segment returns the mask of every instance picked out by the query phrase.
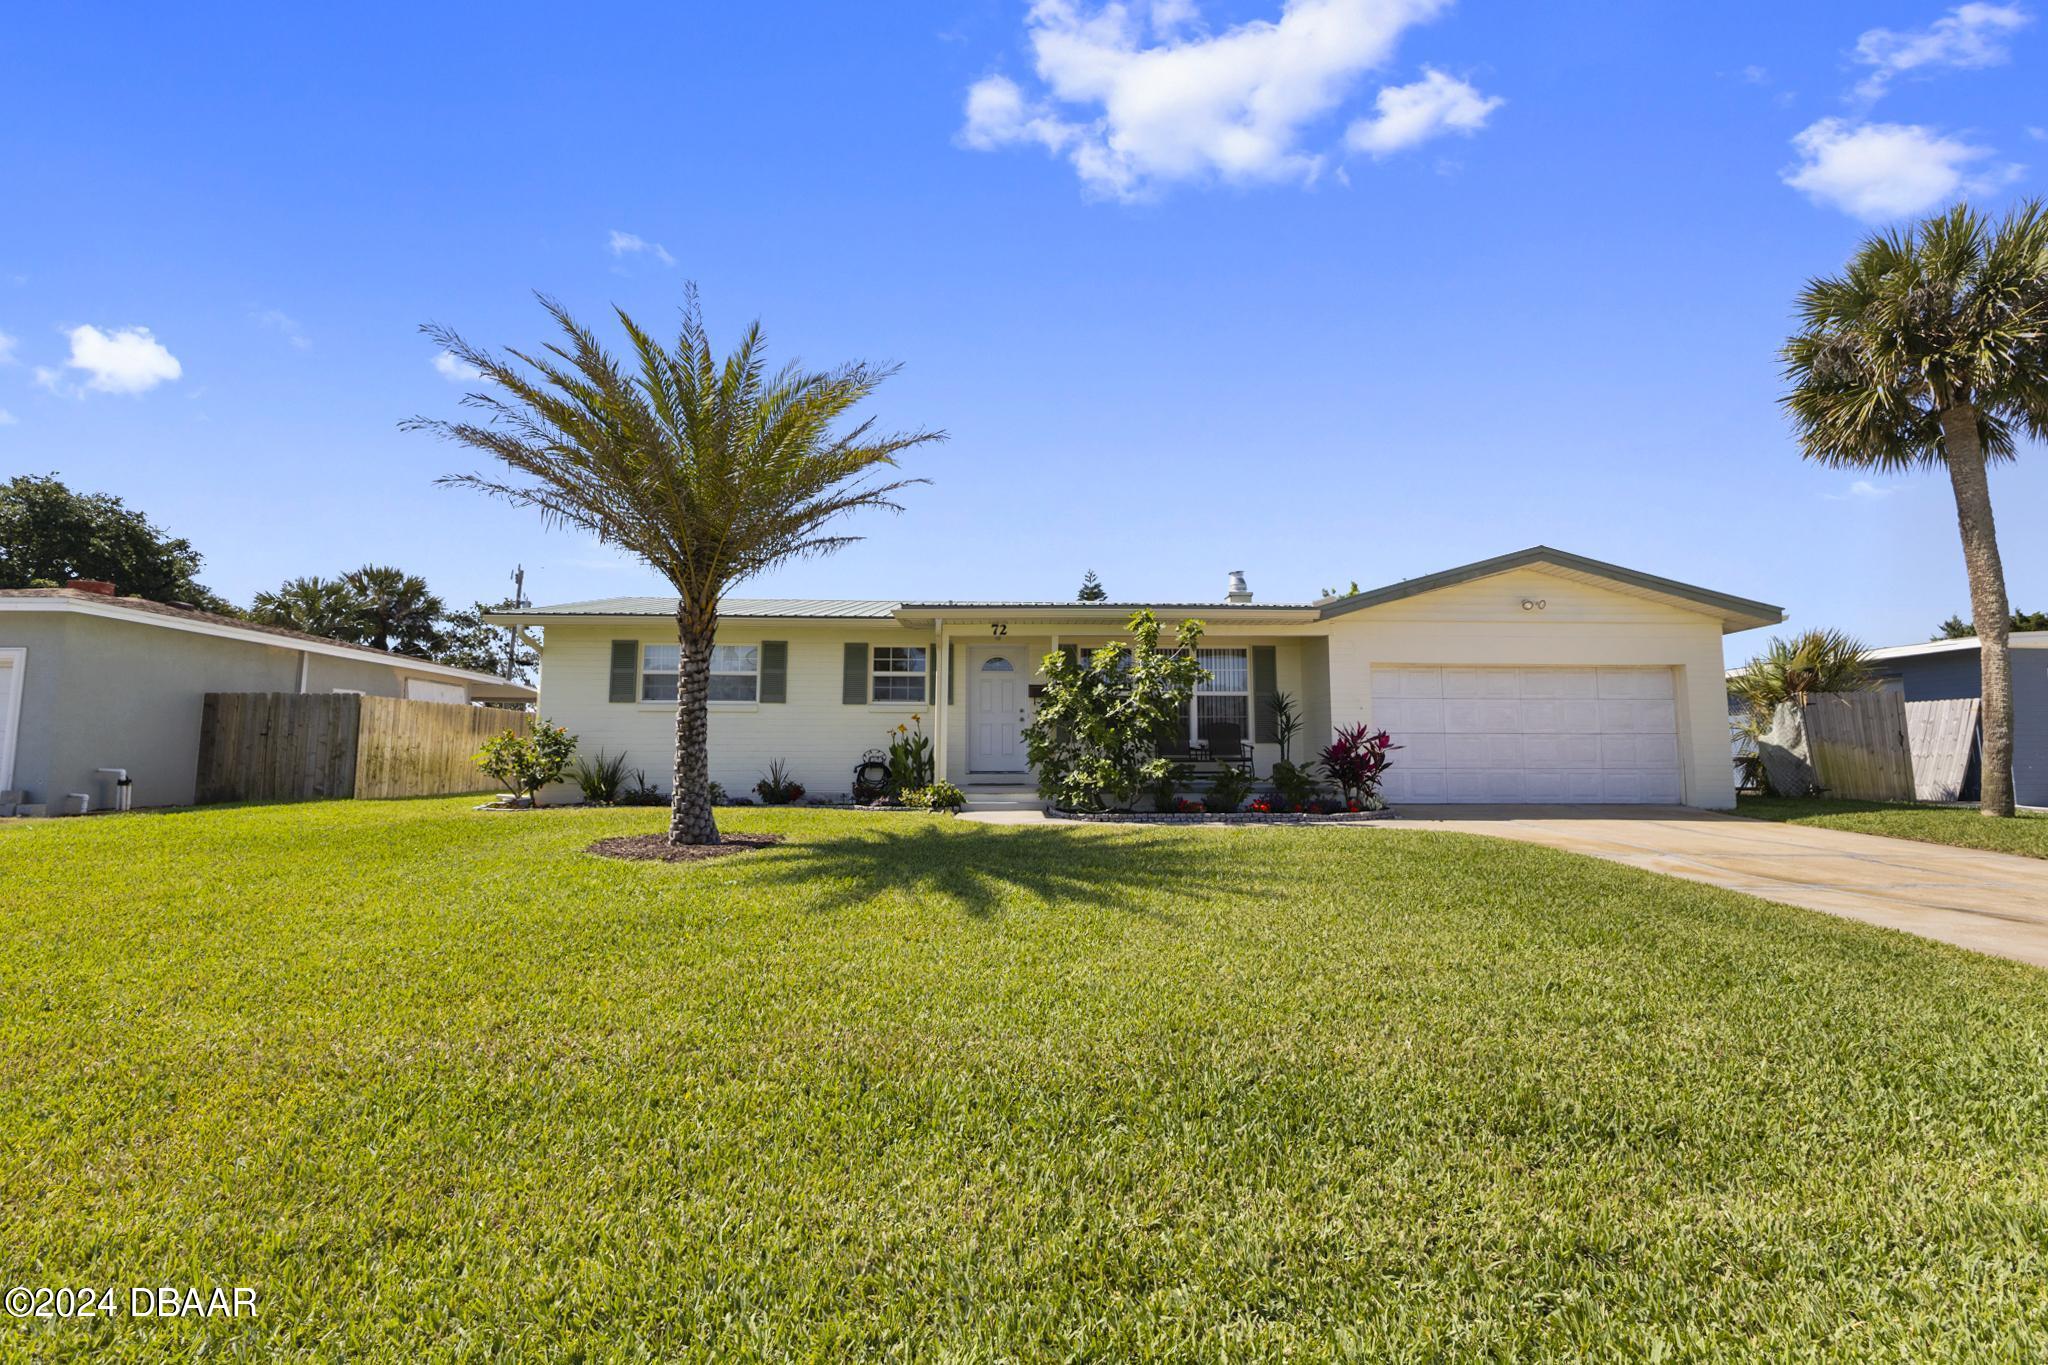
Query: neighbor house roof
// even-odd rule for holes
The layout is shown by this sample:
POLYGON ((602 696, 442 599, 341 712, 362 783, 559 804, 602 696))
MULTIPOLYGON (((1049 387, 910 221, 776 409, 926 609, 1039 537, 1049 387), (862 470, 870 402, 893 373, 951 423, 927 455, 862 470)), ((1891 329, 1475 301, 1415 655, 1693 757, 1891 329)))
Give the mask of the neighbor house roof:
POLYGON ((0 612, 65 612, 122 620, 330 656, 376 662, 435 677, 463 680, 473 685, 471 694, 499 699, 535 699, 538 693, 532 688, 496 675, 453 667, 418 658, 341 642, 330 638, 200 610, 133 597, 123 597, 64 588, 0 589, 0 612))
POLYGON ((1443 571, 1328 600, 1320 605, 1324 617, 1337 616, 1523 568, 1536 568, 1720 616, 1725 634, 1783 622, 1785 612, 1778 606, 1721 593, 1540 545, 1443 571))
MULTIPOLYGON (((1869 660, 1887 660, 1974 650, 1981 644, 1976 636, 1878 648, 1866 651, 1865 658, 1869 660)), ((2048 649, 2048 631, 2014 632, 2008 637, 2011 648, 2030 649, 2048 649)))

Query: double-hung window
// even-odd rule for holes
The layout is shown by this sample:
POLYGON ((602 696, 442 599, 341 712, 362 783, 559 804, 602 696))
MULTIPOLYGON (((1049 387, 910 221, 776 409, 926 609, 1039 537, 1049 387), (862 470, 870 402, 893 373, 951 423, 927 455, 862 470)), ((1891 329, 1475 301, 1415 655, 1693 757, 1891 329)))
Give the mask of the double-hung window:
POLYGON ((923 646, 878 646, 872 652, 872 701, 877 702, 923 702, 927 699, 926 680, 928 665, 927 649, 923 646))
POLYGON ((1192 739, 1199 744, 1209 740, 1209 727, 1216 722, 1234 724, 1241 739, 1251 737, 1249 700, 1250 678, 1248 651, 1242 648, 1199 648, 1197 660, 1210 677, 1196 686, 1191 705, 1192 739))
POLYGON ((709 697, 710 702, 756 702, 759 694, 760 650, 758 645, 715 645, 712 652, 709 697))
MULTIPOLYGON (((753 702, 759 699, 760 646, 750 645, 715 645, 712 652, 708 699, 712 702, 753 702)), ((678 697, 680 646, 672 644, 648 644, 643 646, 640 697, 643 702, 674 702, 678 697)))
POLYGON ((675 644, 648 644, 643 647, 640 698, 643 702, 675 702, 678 698, 680 646, 675 644))

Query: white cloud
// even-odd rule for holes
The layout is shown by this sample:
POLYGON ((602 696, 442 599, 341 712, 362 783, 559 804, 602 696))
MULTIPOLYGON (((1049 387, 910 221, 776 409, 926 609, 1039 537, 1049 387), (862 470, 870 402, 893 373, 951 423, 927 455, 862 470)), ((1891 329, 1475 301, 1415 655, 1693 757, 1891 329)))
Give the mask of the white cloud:
POLYGON ((1308 126, 1336 110, 1366 73, 1385 64, 1404 32, 1440 13, 1450 0, 1285 0, 1278 19, 1248 21, 1215 33, 1201 29, 1193 4, 1154 2, 1140 11, 1122 3, 1092 5, 1086 0, 1034 0, 1026 23, 1039 89, 1029 93, 1011 78, 992 74, 969 89, 960 141, 975 150, 1034 144, 1068 159, 1090 191, 1129 199, 1174 182, 1214 179, 1235 183, 1312 181, 1324 167, 1326 157, 1301 145, 1308 126))
POLYGON ((2005 39, 2032 20, 2018 4, 1967 3, 1957 7, 1923 31, 1901 32, 1884 28, 1870 29, 1859 36, 1853 58, 1873 70, 1857 87, 1855 93, 1865 101, 1880 98, 1895 78, 1916 71, 1981 68, 2003 63, 2010 56, 2005 39))
POLYGON ((481 372, 474 367, 460 360, 451 353, 444 350, 436 355, 432 361, 434 369, 445 379, 452 383, 464 383, 476 381, 483 377, 481 372))
POLYGON ((1825 117, 1795 135, 1792 141, 1802 160, 1781 174, 1784 182, 1821 204, 1837 208, 1867 221, 1878 222, 1926 211, 1966 193, 1979 193, 2011 180, 2022 170, 2016 166, 1989 167, 1972 174, 1971 167, 1990 153, 1920 125, 1853 122, 1825 117))
POLYGON ((1345 138, 1350 147, 1379 157, 1412 147, 1430 138, 1452 132, 1470 135, 1482 129, 1491 113, 1505 102, 1501 98, 1482 96, 1472 85, 1437 70, 1424 68, 1424 79, 1409 85, 1381 88, 1375 100, 1376 115, 1352 123, 1345 138))
POLYGON ((298 322, 280 310, 270 309, 253 314, 252 318, 259 325, 277 332, 295 349, 307 351, 313 344, 298 322))
POLYGON ((648 241, 635 234, 624 232, 614 229, 609 234, 608 250, 615 259, 622 259, 629 255, 648 255, 664 266, 673 266, 676 260, 662 244, 648 241))
POLYGON ((18 419, 10 412, 4 408, 0 408, 0 427, 15 425, 18 419))
MULTIPOLYGON (((85 388, 101 392, 137 394, 182 377, 182 364, 142 326, 103 331, 88 324, 69 329, 71 350, 67 366, 88 373, 85 388)), ((54 373, 38 368, 37 379, 54 387, 54 373)))
POLYGON ((1875 501, 1890 497, 1899 490, 1899 485, 1878 485, 1866 480, 1856 480, 1851 484, 1846 492, 1823 494, 1828 500, 1843 501, 1854 500, 1875 501))

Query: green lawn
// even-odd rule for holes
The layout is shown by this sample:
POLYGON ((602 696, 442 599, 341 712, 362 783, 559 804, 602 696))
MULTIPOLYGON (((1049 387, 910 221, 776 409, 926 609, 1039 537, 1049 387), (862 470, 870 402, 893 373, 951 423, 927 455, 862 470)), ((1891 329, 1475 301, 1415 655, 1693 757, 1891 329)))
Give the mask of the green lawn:
POLYGON ((125 1358, 1012 1358, 2034 1357, 2048 1347, 2048 977, 2015 964, 1529 845, 1393 829, 991 829, 934 817, 726 811, 731 827, 787 833, 777 850, 692 865, 610 863, 579 852, 595 836, 658 828, 659 810, 486 815, 443 800, 253 808, 15 825, 0 831, 0 1282, 257 1286, 259 1316, 237 1323, 0 1324, 0 1358, 125 1358))
POLYGON ((1744 796, 1739 799, 1738 813, 1751 818, 1831 828, 2048 859, 2048 815, 2024 812, 2011 819, 1986 819, 1973 807, 1966 807, 1843 800, 1744 796))

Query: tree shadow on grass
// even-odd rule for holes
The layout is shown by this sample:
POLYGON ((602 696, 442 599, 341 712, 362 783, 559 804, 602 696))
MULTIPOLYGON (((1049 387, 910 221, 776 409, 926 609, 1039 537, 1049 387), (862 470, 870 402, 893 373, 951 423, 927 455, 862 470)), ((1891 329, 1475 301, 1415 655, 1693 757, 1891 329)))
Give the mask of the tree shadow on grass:
POLYGON ((903 894, 985 918, 1022 899, 1043 902, 1078 901, 1172 922, 1174 904, 1216 902, 1256 903, 1284 893, 1284 884, 1261 858, 1247 857, 1232 839, 1177 837, 1152 833, 1099 833, 1052 827, 988 828, 921 822, 910 828, 878 828, 853 835, 813 840, 791 840, 747 868, 756 881, 812 892, 811 909, 833 911, 889 894, 903 894))

